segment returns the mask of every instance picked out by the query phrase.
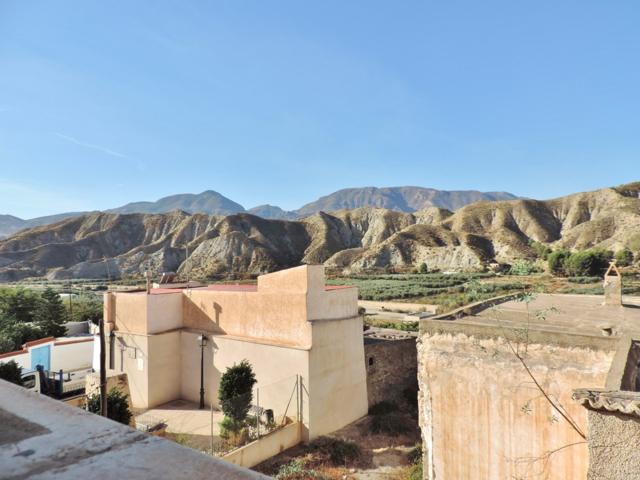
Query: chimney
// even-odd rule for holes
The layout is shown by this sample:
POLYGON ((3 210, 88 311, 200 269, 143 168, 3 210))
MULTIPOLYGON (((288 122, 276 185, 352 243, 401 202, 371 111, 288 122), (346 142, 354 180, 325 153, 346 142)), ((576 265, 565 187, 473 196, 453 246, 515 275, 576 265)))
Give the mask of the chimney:
POLYGON ((604 290, 604 304, 614 306, 622 306, 622 277, 618 269, 615 261, 610 262, 610 266, 605 274, 603 286, 604 290))

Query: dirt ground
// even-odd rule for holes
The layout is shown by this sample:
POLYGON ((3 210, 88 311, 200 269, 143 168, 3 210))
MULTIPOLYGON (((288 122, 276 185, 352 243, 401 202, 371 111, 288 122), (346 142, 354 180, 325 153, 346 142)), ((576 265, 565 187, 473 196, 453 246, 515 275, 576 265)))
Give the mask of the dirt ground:
POLYGON ((252 469, 271 476, 275 476, 281 467, 297 459, 302 461, 315 471, 329 479, 362 480, 394 479, 399 480, 407 478, 407 472, 412 463, 410 456, 420 441, 420 433, 417 417, 417 412, 401 413, 402 423, 408 427, 407 433, 396 436, 371 433, 372 416, 365 417, 331 434, 330 437, 339 438, 353 441, 360 447, 361 453, 358 458, 343 465, 335 465, 325 459, 317 458, 307 445, 299 445, 286 451, 252 469))

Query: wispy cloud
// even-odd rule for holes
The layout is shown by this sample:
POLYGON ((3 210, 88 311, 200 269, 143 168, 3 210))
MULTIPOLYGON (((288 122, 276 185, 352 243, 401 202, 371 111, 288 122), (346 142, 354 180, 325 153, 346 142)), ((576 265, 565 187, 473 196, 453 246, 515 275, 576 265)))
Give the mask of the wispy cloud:
POLYGON ((56 132, 53 134, 64 140, 79 146, 99 151, 105 154, 119 158, 123 158, 124 159, 128 158, 127 155, 118 152, 106 147, 81 141, 73 137, 56 132))

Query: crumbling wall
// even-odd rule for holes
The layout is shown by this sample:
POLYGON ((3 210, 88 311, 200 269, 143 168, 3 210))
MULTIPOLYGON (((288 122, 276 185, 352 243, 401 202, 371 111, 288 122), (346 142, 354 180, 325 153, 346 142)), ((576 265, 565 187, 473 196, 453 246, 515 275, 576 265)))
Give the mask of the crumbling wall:
MULTIPOLYGON (((585 479, 588 467, 588 450, 585 442, 545 400, 503 338, 498 334, 481 339, 462 334, 424 332, 418 344, 419 407, 424 449, 425 479, 526 479, 543 478, 551 480, 585 479)), ((559 401, 586 433, 586 411, 571 400, 572 388, 586 386, 603 387, 613 356, 613 352, 584 348, 559 347, 551 342, 546 345, 517 345, 531 371, 547 392, 559 401)))
POLYGON ((415 397, 417 393, 417 361, 416 338, 411 337, 406 339, 388 340, 366 339, 365 344, 365 361, 367 377, 368 404, 371 406, 382 401, 388 401, 401 404, 407 401, 407 397, 415 397))
POLYGON ((620 413, 601 410, 588 410, 589 436, 589 448, 590 464, 587 479, 592 480, 606 479, 611 480, 627 480, 640 478, 640 450, 637 445, 640 437, 640 419, 633 415, 627 415, 620 413))

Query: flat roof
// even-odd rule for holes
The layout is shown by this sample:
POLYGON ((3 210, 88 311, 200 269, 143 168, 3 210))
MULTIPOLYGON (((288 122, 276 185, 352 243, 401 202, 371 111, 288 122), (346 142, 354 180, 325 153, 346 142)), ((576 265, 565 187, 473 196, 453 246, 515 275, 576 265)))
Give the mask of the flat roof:
POLYGON ((437 330, 467 332, 471 334, 480 334, 484 331, 488 332, 493 329, 493 336, 501 335, 500 329, 520 329, 525 327, 530 331, 544 332, 550 340, 555 334, 559 337, 567 336, 598 337, 609 340, 618 339, 623 330, 633 330, 640 326, 640 297, 623 297, 623 307, 603 305, 604 297, 592 295, 536 294, 530 302, 510 300, 482 309, 475 309, 475 313, 464 314, 462 308, 458 318, 427 318, 421 321, 421 330, 433 332, 437 330))
POLYGON ((2 478, 51 478, 55 479, 124 478, 132 480, 189 478, 199 480, 215 478, 230 480, 251 479, 267 479, 263 475, 182 446, 170 441, 149 435, 83 410, 32 392, 13 384, 0 380, 0 461, 2 478))
MULTIPOLYGON (((192 287, 189 289, 201 291, 204 290, 208 291, 227 292, 257 292, 258 288, 256 284, 213 284, 208 286, 196 287, 192 287)), ((150 289, 150 294, 155 295, 170 294, 181 293, 187 289, 187 287, 180 287, 178 288, 154 288, 150 289)), ((356 286, 346 285, 325 285, 325 291, 330 291, 354 288, 356 286)), ((126 291, 114 292, 120 294, 124 293, 131 294, 145 294, 146 290, 138 290, 134 291, 126 291)))

